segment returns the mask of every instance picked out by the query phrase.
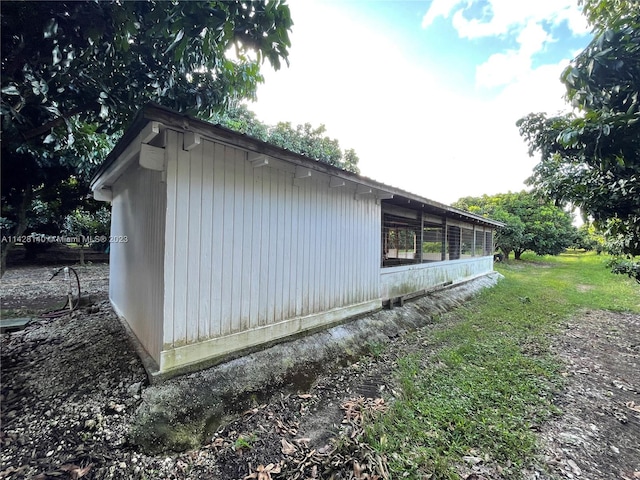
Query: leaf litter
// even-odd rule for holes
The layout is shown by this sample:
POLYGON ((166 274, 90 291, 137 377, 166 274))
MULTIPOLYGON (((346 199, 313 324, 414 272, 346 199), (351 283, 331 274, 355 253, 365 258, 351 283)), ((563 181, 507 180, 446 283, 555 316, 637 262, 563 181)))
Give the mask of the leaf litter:
MULTIPOLYGON (((147 383, 144 370, 106 298, 108 266, 92 266, 88 287, 96 308, 77 311, 76 316, 45 320, 37 319, 23 331, 1 335, 2 373, 0 452, 0 479, 112 479, 122 478, 302 480, 327 478, 369 480, 389 478, 386 460, 361 440, 364 424, 369 416, 383 414, 395 390, 390 373, 397 357, 413 349, 425 349, 419 338, 414 345, 401 336, 392 342, 385 353, 342 367, 329 368, 307 392, 278 393, 267 403, 253 406, 234 420, 220 427, 201 448, 185 452, 148 455, 127 442, 127 431, 147 383), (359 396, 359 386, 372 380, 387 395, 359 396)), ((556 400, 563 413, 540 427, 541 452, 539 461, 522 473, 525 478, 572 478, 640 480, 640 381, 638 370, 640 355, 640 315, 587 310, 566 325, 566 335, 559 335, 554 348, 565 363, 565 388, 556 400)), ((0 287, 4 305, 9 308, 37 309, 57 298, 54 287, 38 281, 45 271, 39 267, 23 267, 9 272, 0 287)), ((503 478, 499 469, 471 451, 458 473, 467 480, 503 478)), ((444 323, 433 328, 447 328, 444 323)))

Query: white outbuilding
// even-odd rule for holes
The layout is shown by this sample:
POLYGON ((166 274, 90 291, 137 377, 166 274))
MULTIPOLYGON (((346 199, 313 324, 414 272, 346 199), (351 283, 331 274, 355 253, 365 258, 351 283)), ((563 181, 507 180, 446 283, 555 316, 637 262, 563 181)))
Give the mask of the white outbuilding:
POLYGON ((146 354, 147 366, 151 374, 171 374, 199 367, 302 332, 322 328, 432 290, 492 273, 493 269, 493 236, 499 222, 464 212, 220 127, 155 105, 149 105, 142 110, 91 181, 94 197, 112 203, 109 298, 117 314, 125 321, 146 354))

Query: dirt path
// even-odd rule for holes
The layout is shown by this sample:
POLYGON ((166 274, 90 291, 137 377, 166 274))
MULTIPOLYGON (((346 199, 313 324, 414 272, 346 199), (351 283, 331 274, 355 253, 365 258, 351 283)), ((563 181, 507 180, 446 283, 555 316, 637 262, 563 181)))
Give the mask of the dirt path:
POLYGON ((546 425, 541 435, 545 443, 546 462, 557 474, 571 478, 600 479, 640 479, 640 315, 597 311, 587 311, 567 324, 565 333, 558 338, 555 349, 566 365, 566 388, 557 403, 563 413, 558 419, 546 425))
MULTIPOLYGON (((126 442, 129 422, 140 401, 140 392, 147 385, 144 371, 122 328, 106 301, 107 268, 98 266, 86 271, 82 281, 85 291, 96 299, 97 305, 72 317, 33 321, 24 331, 2 334, 2 374, 0 451, 0 479, 107 479, 227 479, 242 478, 270 464, 272 479, 308 478, 326 471, 343 472, 335 478, 353 478, 353 467, 346 453, 336 451, 329 438, 337 432, 346 411, 340 407, 351 399, 393 388, 390 363, 407 349, 419 348, 398 337, 382 354, 343 368, 331 368, 306 392, 276 394, 271 401, 248 410, 241 418, 222 426, 203 448, 179 454, 145 455, 126 442)), ((563 413, 545 425, 540 435, 543 454, 538 464, 523 474, 529 478, 570 478, 599 480, 640 479, 640 315, 587 311, 567 324, 565 332, 558 337, 554 347, 566 365, 566 386, 556 402, 563 413)), ((61 297, 60 291, 46 281, 47 269, 24 267, 7 272, 0 286, 3 306, 27 313, 61 297)), ((502 478, 497 471, 479 466, 475 472, 461 476, 470 479, 502 478)), ((350 453, 375 461, 375 453, 362 451, 350 453)), ((425 329, 425 336, 430 328, 447 328, 445 323, 425 329)))

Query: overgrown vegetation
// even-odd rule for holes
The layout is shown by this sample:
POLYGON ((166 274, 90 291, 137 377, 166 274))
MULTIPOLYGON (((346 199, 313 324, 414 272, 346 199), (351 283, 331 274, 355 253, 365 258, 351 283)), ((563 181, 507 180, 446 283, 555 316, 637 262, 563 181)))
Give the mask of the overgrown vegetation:
POLYGON ((279 122, 275 125, 268 125, 258 119, 255 114, 244 105, 240 104, 215 114, 211 120, 233 130, 322 162, 339 167, 350 172, 359 173, 358 163, 359 159, 354 149, 342 150, 337 139, 333 139, 325 135, 326 127, 322 124, 318 127, 314 127, 309 123, 293 127, 290 122, 279 122))
POLYGON ((521 135, 528 144, 530 155, 539 154, 540 160, 527 182, 543 195, 560 203, 570 203, 580 206, 585 215, 591 217, 618 248, 613 251, 618 257, 613 263, 615 272, 626 274, 640 282, 640 142, 640 19, 637 0, 582 0, 583 11, 593 29, 594 39, 571 63, 562 73, 562 81, 566 88, 566 96, 573 109, 571 113, 549 117, 543 113, 531 113, 517 122, 521 135))
POLYGON ((422 340, 430 350, 413 353, 398 360, 396 372, 401 390, 386 414, 376 417, 367 429, 366 441, 388 458, 392 478, 417 478, 448 479, 459 478, 459 466, 478 460, 493 464, 509 478, 518 477, 521 471, 534 461, 536 453, 535 428, 557 411, 552 399, 560 384, 559 365, 549 349, 550 340, 564 321, 582 308, 640 312, 640 292, 631 280, 621 280, 602 268, 608 257, 592 253, 571 253, 553 257, 524 254, 521 262, 501 264, 498 269, 506 278, 493 289, 485 291, 471 302, 444 317, 448 325, 422 340))
MULTIPOLYGON (((257 86, 263 80, 259 66, 266 60, 276 69, 288 61, 289 33, 293 24, 288 6, 281 0, 269 1, 118 2, 114 1, 38 2, 4 2, 0 16, 2 28, 1 95, 0 108, 2 131, 2 208, 0 219, 2 233, 12 239, 29 233, 30 208, 33 200, 38 200, 72 176, 82 179, 80 186, 88 193, 87 173, 103 160, 116 137, 144 104, 154 101, 178 111, 206 117, 240 99, 254 98, 257 86)), ((3 244, 0 269, 4 273, 7 253, 15 242, 11 240, 3 244)), ((73 206, 59 215, 59 221, 81 204, 82 195, 73 206)))

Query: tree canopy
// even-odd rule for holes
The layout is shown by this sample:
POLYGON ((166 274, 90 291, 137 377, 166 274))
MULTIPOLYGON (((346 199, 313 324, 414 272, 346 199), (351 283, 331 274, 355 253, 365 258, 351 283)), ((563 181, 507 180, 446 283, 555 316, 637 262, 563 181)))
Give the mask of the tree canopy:
POLYGON ((176 110, 205 118, 226 105, 243 98, 253 98, 261 78, 259 66, 265 59, 276 69, 287 61, 291 21, 289 8, 282 0, 245 2, 237 0, 178 2, 152 1, 121 2, 109 1, 1 2, 1 91, 0 112, 2 116, 2 228, 12 235, 21 235, 27 227, 28 208, 39 189, 61 179, 85 174, 101 161, 113 142, 113 138, 145 103, 153 101, 176 110))
POLYGON ((530 114, 517 122, 522 137, 528 142, 530 155, 540 154, 540 160, 528 182, 539 192, 561 204, 570 203, 578 206, 620 244, 619 252, 630 258, 640 254, 640 19, 637 0, 584 0, 583 5, 584 12, 593 28, 594 38, 584 51, 580 53, 564 71, 561 78, 567 89, 566 97, 574 109, 573 113, 550 117, 542 113, 530 114))
POLYGON ((53 127, 65 124, 72 118, 100 125, 100 131, 118 131, 144 103, 152 100, 179 111, 207 117, 233 98, 252 98, 260 80, 259 63, 264 57, 277 69, 287 59, 289 43, 288 32, 292 24, 288 7, 280 0, 265 2, 217 1, 172 2, 140 1, 136 2, 94 1, 66 2, 2 2, 2 103, 3 129, 18 134, 23 141, 42 139, 47 144, 59 141, 53 127), (230 48, 235 48, 236 60, 230 59, 230 48), (249 52, 254 52, 257 60, 250 60, 249 52))
POLYGON ((529 250, 539 255, 556 255, 562 252, 574 242, 578 230, 572 224, 572 216, 549 201, 542 200, 530 192, 523 192, 492 195, 484 195, 480 197, 464 197, 455 202, 453 206, 470 212, 504 222, 505 226, 498 229, 495 240, 496 245, 508 260, 511 251, 515 253, 515 258, 519 259, 524 252, 529 250))
POLYGON ((226 127, 291 151, 344 169, 351 172, 359 173, 358 163, 359 159, 354 149, 342 150, 337 139, 332 139, 325 135, 326 127, 322 124, 318 127, 314 127, 309 123, 293 127, 290 122, 280 122, 272 126, 266 124, 257 119, 256 115, 244 105, 239 105, 214 115, 212 120, 226 127))

